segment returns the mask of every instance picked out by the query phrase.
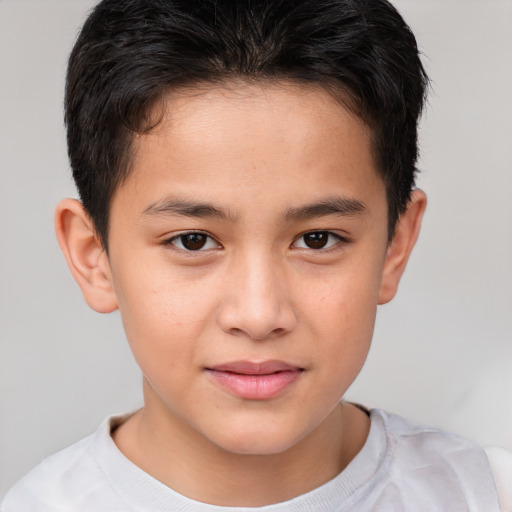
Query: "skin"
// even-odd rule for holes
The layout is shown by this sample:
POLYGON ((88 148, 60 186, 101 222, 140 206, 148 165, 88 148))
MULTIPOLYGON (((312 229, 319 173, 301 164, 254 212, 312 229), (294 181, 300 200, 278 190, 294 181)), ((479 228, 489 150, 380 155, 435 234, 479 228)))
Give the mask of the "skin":
POLYGON ((362 448, 369 430, 369 420, 361 410, 340 401, 362 367, 370 347, 377 306, 392 299, 419 231, 426 200, 422 191, 414 191, 409 207, 400 219, 392 242, 388 244, 386 191, 373 161, 368 128, 320 88, 283 84, 237 84, 233 87, 188 90, 167 99, 161 123, 148 134, 135 137, 133 171, 115 193, 111 203, 108 256, 103 250, 88 217, 75 199, 60 202, 56 215, 57 234, 66 259, 91 308, 104 313, 120 308, 128 341, 143 374, 145 406, 112 434, 120 450, 134 463, 173 489, 199 501, 228 506, 261 506, 286 500, 315 488, 336 476, 362 448), (301 369, 298 379, 276 396, 262 400, 242 398, 220 386, 206 369, 239 360, 254 362, 278 360, 301 369), (208 236, 202 250, 186 250, 180 234, 197 231, 208 236), (335 198, 344 200, 350 211, 306 208, 335 198), (318 248, 307 246, 322 231, 327 246, 318 248), (210 209, 184 208, 184 203, 209 205, 210 209))

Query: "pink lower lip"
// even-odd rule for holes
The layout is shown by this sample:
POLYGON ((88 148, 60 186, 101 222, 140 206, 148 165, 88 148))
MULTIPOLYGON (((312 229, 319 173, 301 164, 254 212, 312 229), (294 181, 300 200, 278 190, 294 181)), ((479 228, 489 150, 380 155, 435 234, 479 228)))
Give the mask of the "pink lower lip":
POLYGON ((302 373, 302 369, 292 369, 266 374, 245 374, 207 369, 209 375, 222 387, 241 398, 255 400, 263 400, 272 398, 277 396, 296 381, 302 373))

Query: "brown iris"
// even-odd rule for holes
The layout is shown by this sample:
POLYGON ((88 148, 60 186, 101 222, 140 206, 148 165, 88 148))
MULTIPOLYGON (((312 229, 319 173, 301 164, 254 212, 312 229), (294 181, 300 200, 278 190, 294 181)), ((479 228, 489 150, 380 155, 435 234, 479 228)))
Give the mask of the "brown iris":
POLYGON ((330 233, 325 231, 320 231, 318 232, 313 232, 303 235, 303 239, 306 246, 312 249, 321 249, 325 247, 328 241, 330 233))
POLYGON ((194 251, 202 249, 205 245, 208 239, 207 235, 200 233, 190 233, 179 236, 183 246, 184 247, 189 250, 194 251))

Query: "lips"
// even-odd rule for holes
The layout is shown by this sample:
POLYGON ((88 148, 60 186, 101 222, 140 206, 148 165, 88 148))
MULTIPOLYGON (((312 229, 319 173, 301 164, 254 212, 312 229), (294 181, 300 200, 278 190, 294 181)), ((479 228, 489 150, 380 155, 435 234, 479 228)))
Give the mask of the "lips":
POLYGON ((238 397, 250 400, 264 400, 276 397, 282 393, 299 379, 304 371, 304 369, 279 361, 250 362, 246 361, 238 361, 205 368, 207 372, 215 384, 238 397))

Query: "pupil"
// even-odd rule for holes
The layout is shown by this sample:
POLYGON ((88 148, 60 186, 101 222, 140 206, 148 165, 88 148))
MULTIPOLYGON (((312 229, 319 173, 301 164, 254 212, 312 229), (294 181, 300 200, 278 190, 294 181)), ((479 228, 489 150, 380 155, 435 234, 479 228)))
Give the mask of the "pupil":
POLYGON ((319 249, 323 248, 327 244, 329 233, 325 232, 316 232, 312 233, 304 234, 304 240, 306 245, 310 248, 315 249, 319 249))
POLYGON ((191 233, 181 236, 181 241, 184 247, 189 250, 197 250, 201 249, 205 245, 207 237, 205 235, 198 233, 191 233))

